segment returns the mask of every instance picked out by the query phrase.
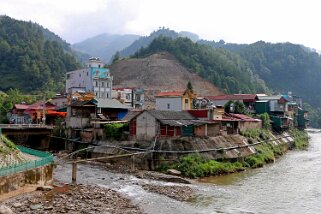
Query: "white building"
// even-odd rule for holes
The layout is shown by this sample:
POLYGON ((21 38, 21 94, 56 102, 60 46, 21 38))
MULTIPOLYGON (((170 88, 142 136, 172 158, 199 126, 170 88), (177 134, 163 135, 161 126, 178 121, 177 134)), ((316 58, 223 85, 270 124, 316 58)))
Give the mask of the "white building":
POLYGON ((144 109, 144 89, 132 88, 114 88, 112 91, 112 98, 119 100, 119 101, 128 106, 137 109, 144 109))
POLYGON ((101 62, 99 58, 93 57, 95 58, 90 58, 86 68, 81 69, 72 71, 66 73, 66 93, 72 94, 76 92, 93 92, 97 98, 103 98, 112 99, 112 81, 113 79, 110 73, 109 69, 103 67, 104 63, 101 62))

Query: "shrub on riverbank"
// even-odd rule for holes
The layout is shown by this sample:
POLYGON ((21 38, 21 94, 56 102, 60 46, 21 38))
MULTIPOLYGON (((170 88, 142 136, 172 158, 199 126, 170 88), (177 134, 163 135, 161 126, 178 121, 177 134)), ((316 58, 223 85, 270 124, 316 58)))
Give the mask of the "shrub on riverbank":
POLYGON ((233 162, 235 163, 227 162, 221 162, 213 160, 208 160, 200 155, 201 154, 192 154, 183 157, 178 160, 177 162, 172 165, 170 165, 170 168, 174 168, 177 169, 182 172, 183 175, 191 178, 208 176, 213 175, 217 175, 230 173, 240 171, 244 169, 243 164, 239 162, 233 162))
POLYGON ((294 148, 300 150, 306 149, 306 148, 308 145, 308 135, 306 131, 301 131, 295 128, 290 129, 290 132, 289 132, 292 137, 294 141, 294 148))
POLYGON ((222 162, 213 160, 209 160, 203 157, 199 154, 193 154, 182 157, 175 163, 171 165, 162 165, 162 169, 174 168, 182 172, 182 175, 192 178, 231 173, 244 170, 246 168, 257 168, 262 166, 267 163, 274 162, 277 157, 283 154, 281 146, 277 146, 266 143, 255 146, 257 153, 253 155, 244 158, 244 162, 222 162))
POLYGON ((241 131, 241 135, 250 139, 254 139, 258 141, 264 141, 268 139, 269 137, 269 131, 265 129, 261 129, 255 128, 257 129, 247 129, 243 131, 241 131))

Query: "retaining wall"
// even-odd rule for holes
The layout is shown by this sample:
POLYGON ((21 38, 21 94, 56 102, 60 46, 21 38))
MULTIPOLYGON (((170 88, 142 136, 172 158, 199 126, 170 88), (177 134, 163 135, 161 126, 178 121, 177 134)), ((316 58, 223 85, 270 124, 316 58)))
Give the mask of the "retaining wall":
POLYGON ((14 191, 24 187, 31 184, 34 185, 44 186, 45 185, 51 185, 53 181, 53 164, 48 164, 50 165, 47 165, 35 168, 25 171, 13 174, 6 176, 1 176, 0 179, 0 195, 14 191))

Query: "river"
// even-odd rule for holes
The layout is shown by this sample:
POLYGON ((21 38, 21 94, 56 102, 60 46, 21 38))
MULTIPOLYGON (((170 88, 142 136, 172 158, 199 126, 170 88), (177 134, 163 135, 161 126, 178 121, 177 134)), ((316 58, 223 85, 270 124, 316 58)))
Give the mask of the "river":
MULTIPOLYGON (((147 213, 182 213, 186 214, 191 213, 321 213, 321 132, 309 132, 310 140, 310 144, 308 150, 304 151, 290 151, 283 156, 274 163, 258 169, 217 177, 210 177, 205 179, 201 179, 194 184, 188 185, 196 191, 197 197, 188 202, 180 202, 165 196, 145 191, 139 184, 146 183, 154 183, 160 185, 171 185, 157 181, 151 181, 137 178, 133 176, 107 172, 98 166, 84 165, 80 165, 78 169, 78 182, 86 184, 96 184, 114 189, 126 195, 136 203, 147 213)), ((55 179, 64 182, 70 182, 71 178, 71 174, 70 165, 59 166, 55 171, 55 179)))

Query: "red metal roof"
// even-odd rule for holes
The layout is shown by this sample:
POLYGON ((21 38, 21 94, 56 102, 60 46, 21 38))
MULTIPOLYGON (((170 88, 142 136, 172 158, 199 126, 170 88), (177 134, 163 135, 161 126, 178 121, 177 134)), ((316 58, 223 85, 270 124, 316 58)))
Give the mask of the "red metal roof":
POLYGON ((201 110, 188 110, 189 113, 195 117, 200 118, 207 118, 208 116, 208 111, 207 109, 203 109, 201 110))
POLYGON ((256 94, 230 94, 228 95, 209 96, 204 97, 210 100, 255 100, 257 96, 256 94))
POLYGON ((257 122, 261 120, 257 119, 247 116, 248 115, 239 114, 225 113, 222 118, 221 120, 219 119, 214 120, 216 121, 236 121, 253 122, 257 122))
POLYGON ((23 110, 28 109, 28 106, 30 105, 24 104, 15 104, 15 108, 18 109, 22 109, 23 110))
POLYGON ((261 120, 250 117, 246 115, 240 114, 234 114, 230 113, 229 115, 230 115, 235 118, 241 119, 242 121, 251 122, 256 122, 261 120))
POLYGON ((184 95, 184 91, 169 91, 167 92, 161 92, 156 95, 156 97, 182 97, 184 95))

